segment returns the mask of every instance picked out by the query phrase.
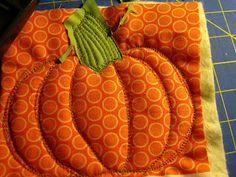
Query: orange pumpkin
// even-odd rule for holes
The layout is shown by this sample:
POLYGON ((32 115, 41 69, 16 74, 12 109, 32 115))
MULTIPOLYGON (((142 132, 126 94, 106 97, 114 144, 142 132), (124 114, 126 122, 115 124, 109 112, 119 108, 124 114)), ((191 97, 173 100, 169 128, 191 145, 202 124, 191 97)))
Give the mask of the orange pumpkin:
MULTIPOLYGON (((16 85, 10 97, 5 119, 5 123, 9 128, 8 135, 12 150, 17 152, 16 156, 23 165, 39 174, 46 172, 50 174, 54 173, 55 166, 63 166, 67 171, 91 176, 108 172, 119 173, 146 171, 171 163, 176 157, 178 153, 182 152, 188 140, 193 120, 193 107, 188 88, 184 79, 176 68, 172 65, 168 59, 159 53, 147 48, 134 48, 123 53, 123 60, 110 64, 99 76, 86 66, 79 64, 73 56, 66 60, 63 64, 57 65, 53 62, 44 64, 38 69, 33 70, 29 73, 24 75, 16 85), (40 162, 38 160, 42 156, 40 162)), ((64 172, 61 167, 59 174, 64 172)))

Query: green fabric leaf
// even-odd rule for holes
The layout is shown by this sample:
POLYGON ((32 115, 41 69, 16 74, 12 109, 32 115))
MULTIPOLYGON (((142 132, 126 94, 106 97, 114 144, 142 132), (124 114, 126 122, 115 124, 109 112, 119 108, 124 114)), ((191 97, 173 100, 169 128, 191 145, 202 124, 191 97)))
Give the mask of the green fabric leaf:
MULTIPOLYGON (((64 24, 68 32, 69 37, 71 45, 74 47, 77 55, 80 60, 80 63, 85 65, 94 70, 95 72, 100 73, 106 66, 114 61, 122 59, 121 53, 111 35, 111 31, 102 15, 101 15, 97 5, 94 0, 87 0, 84 4, 82 8, 78 10, 65 21, 64 24)), ((63 62, 64 58, 61 57, 63 62)))

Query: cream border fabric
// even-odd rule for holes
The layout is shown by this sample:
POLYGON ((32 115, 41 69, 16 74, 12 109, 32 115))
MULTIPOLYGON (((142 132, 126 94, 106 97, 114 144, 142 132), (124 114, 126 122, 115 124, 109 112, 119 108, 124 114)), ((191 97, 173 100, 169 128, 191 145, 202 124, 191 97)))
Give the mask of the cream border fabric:
POLYGON ((201 45, 201 89, 202 93, 201 93, 203 108, 203 121, 205 133, 207 141, 207 146, 208 156, 211 167, 211 175, 209 176, 216 177, 228 177, 228 171, 227 173, 225 154, 223 144, 221 127, 220 126, 216 105, 215 94, 214 83, 213 68, 211 56, 209 37, 206 24, 206 17, 205 17, 202 3, 199 3, 199 7, 201 27, 202 38, 201 45))

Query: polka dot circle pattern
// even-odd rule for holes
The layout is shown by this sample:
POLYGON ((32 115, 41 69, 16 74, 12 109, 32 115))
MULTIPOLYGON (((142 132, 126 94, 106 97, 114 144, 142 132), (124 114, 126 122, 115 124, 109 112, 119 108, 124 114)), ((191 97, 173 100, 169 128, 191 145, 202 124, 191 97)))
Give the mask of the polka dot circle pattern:
POLYGON ((162 27, 166 27, 170 25, 171 25, 172 21, 172 18, 168 15, 163 15, 159 17, 158 21, 158 25, 162 27))
MULTIPOLYGON (((169 107, 166 101, 166 99, 162 99, 161 104, 162 102, 163 108, 158 105, 154 104, 148 107, 149 117, 155 120, 162 120, 161 117, 167 117, 162 124, 154 122, 155 123, 149 123, 148 132, 149 137, 157 138, 166 137, 163 140, 163 144, 159 145, 155 144, 157 146, 156 150, 158 149, 161 151, 156 151, 152 149, 152 145, 149 145, 149 151, 151 156, 155 156, 161 155, 166 143, 170 144, 173 149, 175 149, 175 144, 181 143, 183 139, 179 138, 179 134, 173 129, 173 131, 170 130, 169 141, 167 141, 168 135, 169 134, 165 134, 165 129, 166 125, 169 129, 169 120, 168 115, 162 111, 169 108, 175 111, 171 113, 181 119, 182 111, 180 102, 185 102, 187 101, 186 105, 189 105, 189 101, 190 97, 185 95, 185 94, 189 95, 188 91, 185 88, 185 81, 184 83, 182 77, 172 65, 161 56, 159 59, 158 65, 151 61, 146 59, 152 52, 145 49, 141 49, 144 51, 144 55, 141 55, 140 57, 154 68, 154 69, 163 81, 170 81, 168 82, 163 82, 165 88, 168 95, 171 99, 169 101, 169 107), (173 84, 170 88, 169 82, 173 84), (174 76, 174 80, 170 77, 174 76), (173 135, 173 139, 171 138, 173 135), (163 124, 165 125, 164 128, 163 124)), ((186 136, 187 132, 190 128, 192 123, 192 117, 189 112, 184 109, 185 114, 190 122, 185 122, 188 124, 182 124, 177 131, 181 133, 181 136, 186 136)), ((132 49, 125 53, 126 55, 133 56, 132 49)), ((141 106, 135 111, 139 112, 140 110, 145 111, 141 109, 145 106, 141 106)), ((137 139, 134 143, 137 146, 139 142, 137 139)), ((142 128, 135 126, 136 131, 142 128)), ((161 89, 159 93, 163 93, 161 89)), ((136 150, 136 152, 142 152, 137 150, 136 150)), ((141 167, 136 166, 137 169, 141 167)), ((177 146, 178 149, 181 146, 177 146)), ((189 107, 192 111, 193 109, 189 107)), ((150 78, 151 74, 149 77, 150 78)))
MULTIPOLYGON (((199 42, 201 38, 199 27, 198 8, 197 3, 174 3, 172 4, 155 4, 135 5, 138 14, 131 14, 124 25, 115 32, 114 36, 119 46, 122 46, 124 59, 108 66, 100 75, 94 73, 86 67, 78 63, 76 59, 70 56, 65 63, 51 70, 51 65, 45 64, 39 67, 38 71, 33 71, 29 78, 24 79, 13 96, 15 101, 11 108, 9 126, 12 130, 10 136, 14 142, 14 146, 8 146, 12 149, 18 149, 19 153, 15 161, 7 146, 0 146, 1 152, 5 152, 0 157, 0 172, 6 176, 11 174, 12 169, 21 171, 14 176, 33 176, 39 172, 44 172, 45 175, 50 174, 57 176, 68 176, 68 169, 75 174, 79 173, 92 176, 99 174, 109 175, 110 169, 117 171, 125 168, 131 171, 145 170, 153 164, 159 164, 154 160, 166 161, 181 149, 184 137, 189 136, 187 151, 192 154, 190 158, 182 156, 160 170, 166 175, 170 175, 209 171, 204 135, 201 122, 197 125, 199 129, 193 129, 192 134, 187 135, 193 123, 193 108, 199 111, 200 106, 191 105, 196 103, 196 94, 200 93, 199 66, 199 42), (188 80, 191 93, 195 93, 192 100, 181 73, 181 71, 188 80), (141 48, 147 45, 155 50, 141 48), (40 103, 38 107, 34 107, 36 103, 40 103), (168 57, 162 56, 161 51, 168 57), (4 164, 8 164, 8 169, 4 164)), ((37 61, 60 56, 67 46, 68 38, 61 22, 75 10, 58 9, 47 12, 35 12, 25 26, 16 40, 4 56, 2 70, 4 74, 1 83, 5 96, 1 96, 1 106, 5 104, 9 94, 26 67, 32 68, 37 61)), ((104 12, 105 18, 111 26, 118 20, 126 5, 119 7, 107 8, 104 12)), ((198 119, 203 119, 198 114, 198 119)), ((153 173, 158 174, 154 169, 153 173)))

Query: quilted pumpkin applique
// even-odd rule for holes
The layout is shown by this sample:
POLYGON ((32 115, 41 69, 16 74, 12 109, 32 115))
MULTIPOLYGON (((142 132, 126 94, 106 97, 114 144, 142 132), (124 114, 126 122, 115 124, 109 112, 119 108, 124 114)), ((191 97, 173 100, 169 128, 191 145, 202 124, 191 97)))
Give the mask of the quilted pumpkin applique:
POLYGON ((130 4, 122 4, 103 8, 99 11, 94 0, 87 0, 81 9, 60 9, 44 11, 35 11, 26 24, 3 58, 1 100, 1 115, 0 173, 4 176, 84 176, 99 177, 122 176, 139 177, 143 176, 222 177, 227 175, 220 131, 214 106, 214 95, 208 91, 213 89, 209 45, 201 4, 196 2, 180 3, 132 3, 133 13, 126 13, 130 4))

